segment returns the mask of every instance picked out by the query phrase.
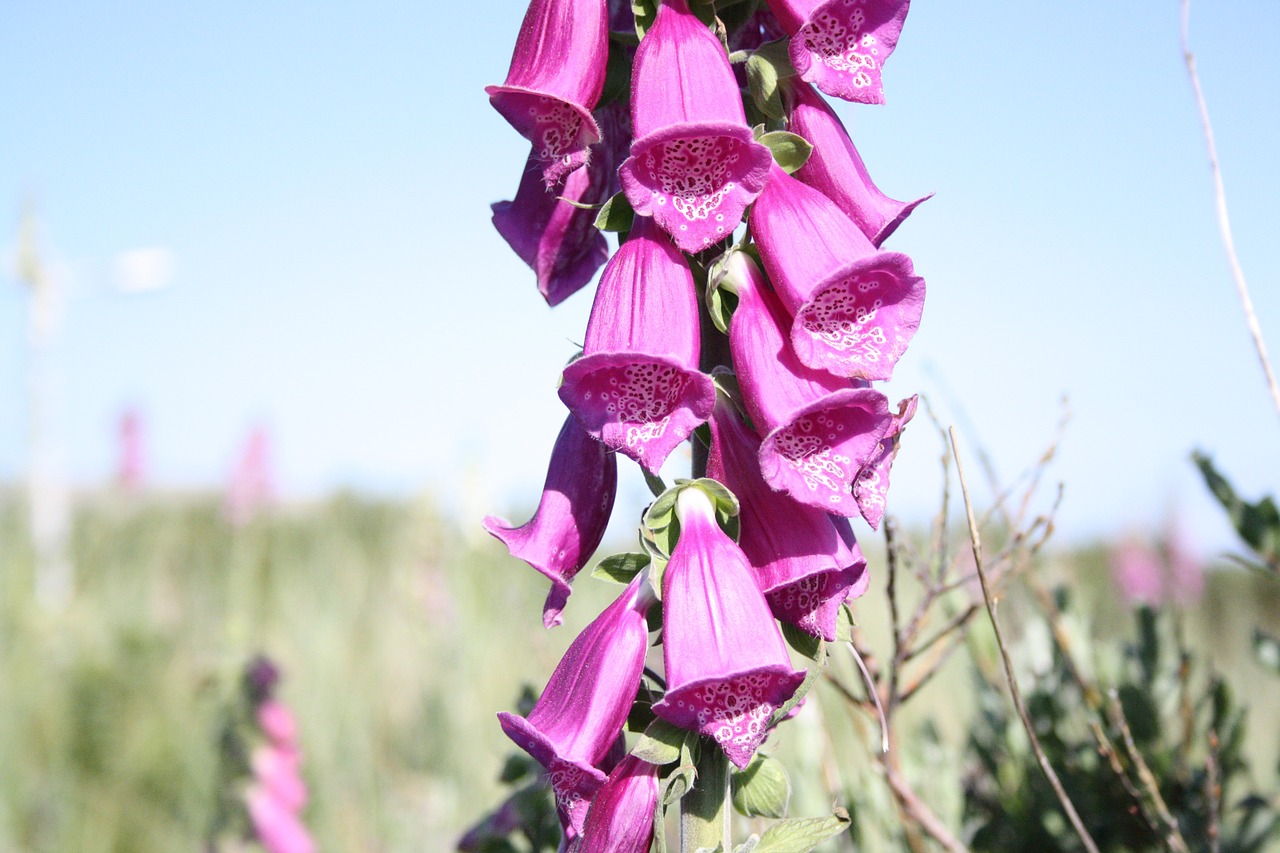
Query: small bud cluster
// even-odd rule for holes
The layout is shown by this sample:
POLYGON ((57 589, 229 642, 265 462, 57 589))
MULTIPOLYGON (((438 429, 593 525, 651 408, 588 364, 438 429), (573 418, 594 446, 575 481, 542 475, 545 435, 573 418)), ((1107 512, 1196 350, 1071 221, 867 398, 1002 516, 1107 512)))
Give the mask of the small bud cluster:
POLYGON ((908 256, 879 247, 920 201, 897 202, 877 190, 842 124, 819 92, 860 103, 882 103, 881 68, 897 42, 909 0, 665 0, 661 3, 594 0, 531 0, 505 84, 487 89, 494 106, 532 145, 516 199, 494 205, 494 225, 535 274, 541 295, 553 306, 584 286, 604 264, 580 356, 566 365, 558 394, 569 411, 553 451, 542 499, 533 518, 520 527, 490 516, 485 528, 552 583, 542 617, 547 628, 559 624, 575 578, 600 543, 616 497, 618 453, 639 463, 656 492, 640 530, 643 552, 611 556, 595 572, 627 583, 626 589, 570 646, 538 702, 526 715, 499 714, 503 730, 546 771, 568 850, 647 851, 664 778, 670 802, 674 766, 695 742, 746 769, 771 729, 797 709, 807 680, 793 665, 781 625, 819 645, 838 638, 842 605, 866 591, 868 575, 849 519, 879 525, 901 432, 916 410, 914 396, 893 408, 873 383, 888 379, 920 323, 925 289, 908 256), (692 441, 695 476, 666 490, 658 475, 669 454, 692 441), (661 621, 662 673, 645 668, 651 624, 661 621), (620 246, 610 258, 604 231, 618 232, 620 246))

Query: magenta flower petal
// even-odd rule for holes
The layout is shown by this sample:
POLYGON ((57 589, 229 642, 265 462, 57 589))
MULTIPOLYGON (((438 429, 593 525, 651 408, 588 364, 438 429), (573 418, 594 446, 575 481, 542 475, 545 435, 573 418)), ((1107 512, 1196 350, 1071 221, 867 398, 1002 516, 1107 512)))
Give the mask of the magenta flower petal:
POLYGON ((556 305, 587 284, 596 271, 608 258, 609 250, 604 235, 594 227, 595 211, 574 207, 569 201, 598 205, 608 197, 611 180, 611 163, 607 156, 594 158, 589 165, 570 174, 558 190, 547 190, 537 168, 535 152, 531 152, 514 200, 492 204, 494 226, 522 260, 534 270, 539 291, 550 306, 556 305))
POLYGON ((918 205, 933 195, 927 195, 909 202, 896 201, 885 195, 875 186, 856 148, 836 114, 813 88, 801 82, 792 81, 793 102, 790 117, 789 129, 803 137, 815 147, 805 165, 795 172, 795 176, 834 201, 853 221, 877 248, 918 205))
POLYGON ((683 251, 697 252, 732 234, 744 211, 765 185, 772 160, 768 148, 755 141, 746 123, 739 90, 723 46, 715 35, 690 12, 684 0, 667 0, 636 51, 632 82, 632 121, 635 137, 630 156, 619 169, 619 181, 635 212, 654 218, 683 251))
POLYGON ((873 529, 877 529, 884 514, 890 479, 890 469, 900 446, 901 434, 916 412, 919 396, 913 395, 907 399, 900 402, 898 411, 872 457, 860 471, 854 484, 854 495, 863 516, 873 529))
POLYGON ((925 295, 924 280, 915 275, 910 259, 901 253, 878 252, 854 222, 826 196, 775 167, 772 177, 752 209, 751 228, 765 266, 783 304, 792 315, 791 340, 799 359, 808 366, 840 376, 870 380, 891 378, 893 368, 919 326, 925 295))
POLYGON ((743 553, 718 526, 708 497, 694 486, 680 492, 675 510, 681 524, 679 537, 663 576, 663 647, 668 692, 653 708, 655 714, 674 724, 714 739, 737 767, 745 767, 764 738, 772 712, 792 695, 805 675, 792 669, 783 639, 743 553))
POLYGON ((581 845, 573 853, 642 853, 649 850, 654 828, 654 817, 658 794, 658 767, 628 755, 611 773, 590 804, 581 838, 581 845))
POLYGON ((886 398, 870 388, 852 388, 849 382, 803 365, 784 336, 785 312, 766 288, 757 266, 742 253, 734 254, 729 272, 740 299, 730 326, 730 348, 747 409, 756 428, 765 433, 759 455, 762 477, 768 485, 811 507, 848 517, 861 513, 852 492, 855 477, 875 451, 891 421, 886 398))
POLYGON ((493 516, 486 517, 483 523, 486 530, 505 544, 511 555, 524 561, 551 580, 552 586, 544 605, 543 620, 548 628, 562 623, 561 613, 571 591, 571 580, 590 558, 602 538, 611 513, 617 486, 617 468, 615 455, 584 431, 575 418, 571 416, 565 420, 554 447, 541 499, 533 518, 523 526, 515 527, 503 519, 493 516))
POLYGON ((697 298, 693 278, 681 254, 649 218, 640 218, 601 276, 584 343, 584 356, 566 367, 559 395, 589 433, 655 472, 673 449, 710 416, 715 394, 710 378, 697 370, 700 341, 697 298))
POLYGON ((877 104, 884 102, 882 66, 896 46, 909 6, 908 0, 770 0, 769 4, 788 33, 792 35, 789 53, 797 74, 829 95, 858 103, 877 104))
POLYGON ((865 571, 865 560, 849 551, 827 512, 801 504, 766 484, 760 472, 759 457, 760 441, 741 420, 730 403, 721 396, 711 419, 712 443, 707 464, 707 475, 728 487, 740 501, 740 547, 750 563, 775 617, 828 640, 835 640, 836 612, 857 578, 865 571))
POLYGON ((605 78, 608 44, 608 19, 605 0, 531 0, 518 36, 510 68, 504 85, 485 87, 494 108, 530 142, 548 188, 587 162, 588 146, 600 140, 600 129, 591 114, 601 94, 605 78))
POLYGON ((527 719, 506 712, 498 715, 505 734, 546 768, 565 824, 580 831, 589 801, 606 777, 596 766, 605 758, 621 731, 637 691, 648 644, 647 611, 654 598, 639 576, 610 606, 579 635, 569 647, 527 719))
POLYGON ((245 801, 254 838, 261 843, 267 853, 312 853, 317 847, 295 810, 276 798, 268 788, 260 785, 253 785, 245 793, 245 801))

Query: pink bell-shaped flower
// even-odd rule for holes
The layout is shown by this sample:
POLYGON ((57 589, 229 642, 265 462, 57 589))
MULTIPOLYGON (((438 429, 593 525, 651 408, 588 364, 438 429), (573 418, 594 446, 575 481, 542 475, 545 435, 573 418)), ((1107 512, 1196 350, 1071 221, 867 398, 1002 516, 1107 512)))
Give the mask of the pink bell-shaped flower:
POLYGON ((851 382, 801 364, 785 335, 786 315, 773 293, 767 290, 760 271, 744 252, 731 256, 727 280, 737 292, 739 302, 730 325, 730 348, 745 404, 754 425, 764 435, 759 454, 761 473, 766 483, 802 503, 825 512, 851 517, 861 514, 851 489, 860 469, 871 459, 891 421, 886 398, 876 390, 852 387, 851 382))
POLYGON ((918 328, 923 308, 925 291, 924 280, 915 275, 910 258, 901 253, 877 251, 855 223, 822 193, 775 167, 768 185, 751 209, 750 226, 766 270, 787 311, 794 316, 789 337, 799 359, 808 366, 844 377, 869 380, 887 379, 918 328))
POLYGON ((549 628, 562 623, 561 613, 571 592, 571 581, 591 557, 604 534, 616 495, 617 468, 615 455, 585 432, 573 416, 569 416, 562 427, 553 449, 541 499, 532 520, 517 528, 502 518, 488 515, 483 522, 485 530, 505 544, 511 555, 524 561, 551 580, 552 585, 544 605, 543 624, 549 628))
POLYGON ((261 844, 267 853, 312 853, 316 849, 315 844, 296 811, 280 800, 264 785, 254 784, 245 791, 245 801, 254 837, 261 844))
POLYGON ((598 767, 617 740, 638 689, 648 644, 647 611, 654 598, 642 574, 572 642, 527 719, 507 712, 497 714, 505 734, 545 767, 557 799, 557 805, 567 837, 581 831, 590 800, 607 777, 598 767))
POLYGON ((790 88, 792 95, 788 129, 801 136, 813 145, 813 150, 805 165, 795 172, 795 177, 820 191, 839 206, 857 225, 874 246, 879 247, 920 203, 930 198, 932 194, 907 202, 891 199, 876 187, 848 133, 833 110, 813 88, 793 79, 790 88))
POLYGON ((646 853, 650 848, 654 827, 654 816, 658 795, 658 767, 629 754, 612 771, 590 804, 582 834, 570 853, 646 853))
POLYGON ((657 716, 715 740, 737 767, 745 767, 764 738, 771 714, 795 692, 805 674, 792 669, 787 649, 743 551, 719 528, 709 497, 694 485, 678 493, 675 512, 681 526, 677 542, 663 576, 663 645, 667 693, 652 709, 657 716))
POLYGON ((775 617, 830 641, 835 639, 837 610, 857 581, 866 574, 866 562, 856 547, 849 549, 827 513, 801 503, 767 485, 760 474, 759 456, 760 440, 740 418, 734 406, 721 395, 711 419, 712 442, 706 468, 707 476, 719 481, 733 492, 740 502, 740 547, 755 571, 759 587, 763 591, 775 617))
POLYGON ((519 33, 505 84, 485 87, 494 108, 533 145, 533 156, 541 167, 543 180, 548 188, 587 162, 589 146, 601 140, 600 130, 592 114, 604 86, 608 47, 608 18, 605 0, 531 0, 519 33))
POLYGON ((718 38, 690 12, 686 0, 666 0, 636 51, 632 81, 632 120, 635 137, 630 156, 621 166, 618 179, 635 212, 654 218, 684 252, 697 252, 732 234, 744 211, 766 184, 772 159, 768 148, 755 141, 746 121, 739 90, 724 49, 718 38))
POLYGON ((792 36, 789 48, 790 59, 798 75, 831 96, 860 103, 877 104, 884 102, 882 66, 896 46, 909 6, 909 0, 769 0, 769 4, 785 31, 792 36))
POLYGON ((893 417, 890 425, 871 459, 861 468, 853 487, 853 494, 864 518, 873 529, 877 529, 884 514, 889 486, 890 469, 900 446, 901 434, 917 411, 918 395, 913 396, 900 402, 898 412, 893 417))
POLYGON ((709 377, 698 371, 700 340, 697 297, 693 278, 683 257, 666 235, 648 217, 637 217, 630 235, 606 266, 597 290, 584 341, 584 355, 566 366, 559 395, 589 433, 608 446, 633 458, 651 472, 656 472, 671 451, 709 417, 714 403, 714 387, 709 377))

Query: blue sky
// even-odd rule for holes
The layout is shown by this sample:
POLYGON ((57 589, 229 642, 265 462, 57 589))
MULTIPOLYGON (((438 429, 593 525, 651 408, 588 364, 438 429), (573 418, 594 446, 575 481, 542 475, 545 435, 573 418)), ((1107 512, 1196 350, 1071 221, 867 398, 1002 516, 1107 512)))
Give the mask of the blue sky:
MULTIPOLYGON (((8 259, 24 197, 37 201, 47 244, 72 290, 61 356, 64 436, 73 480, 88 486, 111 475, 118 412, 133 403, 146 414, 153 480, 175 486, 221 483, 238 444, 255 422, 271 426, 283 491, 305 497, 342 484, 381 492, 464 492, 459 511, 470 525, 477 513, 532 505, 564 410, 553 392, 559 370, 581 337, 592 298, 586 290, 553 311, 540 301, 530 274, 490 227, 488 204, 513 195, 528 146, 489 108, 482 86, 502 81, 525 4, 512 0, 453 3, 14 3, 0 5, 0 211, 0 249, 8 259), (112 288, 110 268, 121 251, 163 247, 175 264, 170 288, 131 297, 112 288)), ((1250 496, 1280 488, 1280 420, 1266 395, 1217 235, 1205 150, 1178 45, 1177 2, 917 3, 886 71, 887 106, 840 108, 880 188, 902 199, 935 192, 888 243, 912 255, 930 290, 923 325, 889 389, 891 396, 920 391, 1010 478, 1034 461, 1054 433, 1065 395, 1073 416, 1050 477, 1066 483, 1059 534, 1074 541, 1154 524, 1175 510, 1204 549, 1231 542, 1187 460, 1193 447, 1207 450, 1250 496)), ((1280 194, 1280 4, 1260 0, 1195 5, 1190 34, 1215 125, 1239 251, 1264 329, 1280 355, 1280 255, 1274 201, 1280 194)), ((0 285, 0 480, 17 479, 25 466, 25 296, 6 264, 0 285)), ((917 520, 936 506, 938 442, 924 420, 908 431, 890 510, 917 520)), ((639 480, 627 466, 623 504, 640 500, 639 480)))

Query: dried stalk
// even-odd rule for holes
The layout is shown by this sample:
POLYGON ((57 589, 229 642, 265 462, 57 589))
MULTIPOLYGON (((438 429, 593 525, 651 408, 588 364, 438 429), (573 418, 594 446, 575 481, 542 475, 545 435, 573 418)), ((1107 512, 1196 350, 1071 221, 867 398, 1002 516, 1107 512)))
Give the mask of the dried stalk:
POLYGON ((1237 255, 1230 223, 1224 187, 1208 110, 1196 69, 1194 54, 1190 51, 1188 38, 1190 6, 1190 0, 1181 0, 1181 44, 1207 146, 1214 187, 1215 206, 1220 233, 1227 256, 1236 288, 1245 316, 1246 323, 1264 373, 1265 379, 1278 413, 1280 413, 1280 386, 1272 369, 1261 330, 1242 268, 1237 255))
POLYGON ((980 537, 965 479, 954 428, 949 433, 968 522, 976 571, 992 626, 1012 699, 1042 771, 1052 787, 1077 835, 1089 853, 1099 853, 1098 849, 1067 794, 1040 744, 1020 692, 997 615, 997 602, 992 596, 984 569, 980 537))

